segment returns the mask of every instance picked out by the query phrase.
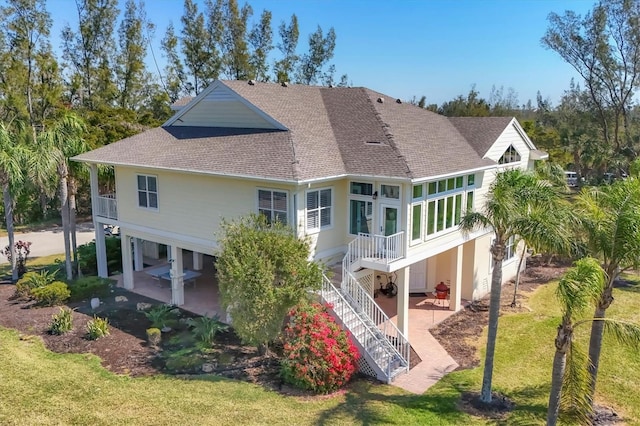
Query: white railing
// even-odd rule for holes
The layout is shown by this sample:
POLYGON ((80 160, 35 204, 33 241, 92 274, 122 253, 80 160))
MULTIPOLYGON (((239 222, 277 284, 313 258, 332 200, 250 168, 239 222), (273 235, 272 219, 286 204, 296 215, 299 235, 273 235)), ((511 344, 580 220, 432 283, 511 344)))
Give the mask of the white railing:
POLYGON ((115 194, 105 194, 98 196, 97 205, 98 210, 95 215, 112 219, 117 219, 117 203, 115 194))
POLYGON ((402 361, 406 365, 408 370, 409 363, 410 345, 408 340, 374 300, 374 298, 361 286, 356 278, 349 272, 346 273, 347 279, 342 282, 342 291, 349 297, 360 307, 365 314, 377 327, 396 350, 402 361))
POLYGON ((350 243, 350 249, 354 250, 351 255, 355 258, 370 259, 377 262, 388 264, 404 257, 404 230, 389 236, 365 234, 367 233, 359 233, 357 238, 350 243))
POLYGON ((362 319, 354 307, 354 305, 347 300, 347 295, 337 289, 326 276, 324 276, 321 291, 322 300, 326 302, 331 301, 330 295, 335 295, 338 299, 340 303, 334 301, 332 309, 338 318, 344 321, 346 317, 359 318, 361 325, 357 333, 350 329, 352 335, 369 356, 373 359, 377 366, 385 372, 387 380, 390 381, 393 377, 395 368, 398 364, 408 371, 409 367, 409 346, 407 342, 399 348, 406 348, 406 356, 402 355, 397 346, 392 343, 388 338, 384 339, 379 334, 381 331, 386 338, 385 331, 387 327, 382 327, 378 324, 375 330, 379 330, 379 333, 374 332, 374 328, 367 326, 366 322, 362 319), (366 343, 375 341, 380 345, 384 345, 387 350, 375 350, 371 351, 367 350, 371 345, 366 343))

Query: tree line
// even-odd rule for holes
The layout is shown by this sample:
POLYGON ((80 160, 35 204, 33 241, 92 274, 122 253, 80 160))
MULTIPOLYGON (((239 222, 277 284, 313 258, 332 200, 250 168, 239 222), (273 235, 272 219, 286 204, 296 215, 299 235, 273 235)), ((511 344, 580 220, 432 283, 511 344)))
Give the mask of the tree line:
MULTIPOLYGON (((122 4, 117 0, 75 0, 76 25, 65 24, 60 35, 60 46, 52 46, 53 21, 45 0, 4 0, 0 6, 0 180, 3 192, 2 212, 13 249, 13 223, 31 223, 45 219, 61 217, 65 235, 66 267, 68 277, 74 272, 71 252, 75 253, 75 219, 78 206, 84 206, 80 214, 89 214, 89 175, 81 165, 67 160, 72 156, 133 135, 162 123, 172 114, 170 104, 181 97, 196 95, 217 78, 321 84, 346 84, 346 76, 335 82, 335 67, 329 63, 334 54, 336 35, 332 27, 325 32, 320 26, 307 37, 308 51, 300 50, 300 34, 297 17, 293 14, 288 22, 281 22, 274 36, 271 11, 264 10, 255 20, 252 7, 247 3, 241 6, 237 0, 205 0, 203 10, 192 0, 185 0, 180 32, 170 23, 161 41, 160 59, 150 46, 157 26, 147 18, 143 0, 126 0, 122 4), (149 69, 146 60, 149 51, 157 64, 161 58, 166 65, 161 69, 149 69)), ((102 183, 112 184, 113 170, 101 167, 102 183)))

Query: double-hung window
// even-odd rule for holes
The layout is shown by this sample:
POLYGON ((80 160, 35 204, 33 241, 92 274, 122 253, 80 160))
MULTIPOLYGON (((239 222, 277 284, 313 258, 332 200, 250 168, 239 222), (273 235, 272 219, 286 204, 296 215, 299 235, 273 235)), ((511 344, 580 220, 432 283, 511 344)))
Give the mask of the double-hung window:
POLYGON ((148 175, 137 175, 137 182, 138 204, 139 207, 148 209, 157 210, 158 208, 158 198, 157 177, 148 175))
POLYGON ((278 221, 284 224, 288 224, 287 206, 288 208, 287 197, 287 193, 283 191, 260 189, 258 191, 258 212, 266 217, 268 223, 272 223, 278 221))
POLYGON ((326 189, 311 190, 306 192, 306 230, 309 232, 316 232, 324 228, 330 227, 332 223, 332 188, 324 188, 326 189))

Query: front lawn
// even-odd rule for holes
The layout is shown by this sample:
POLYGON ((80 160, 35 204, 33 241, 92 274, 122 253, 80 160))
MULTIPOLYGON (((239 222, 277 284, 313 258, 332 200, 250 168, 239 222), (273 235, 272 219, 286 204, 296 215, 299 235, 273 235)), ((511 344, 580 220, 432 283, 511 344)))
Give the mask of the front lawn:
MULTIPOLYGON (((45 349, 39 339, 19 335, 16 331, 0 328, 0 424, 176 424, 393 424, 495 424, 494 420, 489 421, 464 414, 457 409, 461 392, 480 390, 482 368, 453 372, 421 396, 412 395, 392 386, 373 384, 367 381, 357 381, 345 392, 335 396, 311 398, 288 396, 243 382, 202 375, 190 379, 165 376, 134 378, 110 373, 101 366, 99 359, 92 355, 55 354, 45 349)), ((525 303, 532 311, 501 316, 493 387, 515 401, 517 407, 500 422, 506 424, 542 424, 545 420, 555 333, 560 314, 554 300, 555 284, 541 286, 525 303)), ((598 388, 598 402, 613 407, 628 424, 640 424, 640 397, 636 384, 640 382, 640 354, 613 346, 608 339, 603 351, 598 388)), ((640 284, 633 283, 615 291, 616 301, 608 314, 640 323, 640 284)), ((586 345, 589 329, 585 326, 580 335, 586 345)), ((484 348, 484 342, 478 341, 478 347, 484 348)))

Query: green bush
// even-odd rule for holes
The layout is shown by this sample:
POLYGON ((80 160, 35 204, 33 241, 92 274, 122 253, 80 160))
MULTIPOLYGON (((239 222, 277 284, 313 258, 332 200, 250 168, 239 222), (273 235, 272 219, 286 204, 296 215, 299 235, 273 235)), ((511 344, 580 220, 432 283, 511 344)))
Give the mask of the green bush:
MULTIPOLYGON (((97 275, 97 263, 95 241, 92 241, 78 247, 78 261, 79 267, 83 274, 90 275, 97 275)), ((110 273, 117 271, 122 271, 122 266, 121 245, 120 238, 115 236, 105 237, 106 252, 108 269, 110 273)))
POLYGON ((52 316, 52 321, 49 330, 50 334, 60 335, 64 334, 72 330, 73 326, 72 323, 73 319, 72 314, 72 310, 68 308, 61 307, 59 313, 52 316))
POLYGON ((21 298, 30 298, 32 290, 36 288, 43 287, 55 281, 55 273, 45 270, 38 272, 29 272, 24 274, 20 280, 16 284, 15 296, 21 298))
POLYGON ((69 298, 70 292, 66 283, 59 281, 52 282, 53 283, 31 290, 32 297, 42 306, 53 306, 61 304, 69 298))
POLYGON ((199 340, 208 347, 212 345, 216 334, 221 331, 225 331, 230 327, 220 321, 218 314, 212 318, 207 317, 191 318, 187 319, 187 325, 192 328, 192 332, 195 338, 199 340))
POLYGON ((89 276, 87 277, 79 278, 69 283, 69 289, 71 293, 70 300, 73 301, 79 301, 94 297, 106 297, 109 293, 109 291, 112 281, 108 279, 95 276, 89 276))
POLYGON ((153 347, 158 346, 161 340, 161 330, 157 328, 153 327, 152 328, 148 328, 146 331, 148 341, 153 347))
POLYGON ((108 319, 96 317, 94 315, 94 319, 88 321, 86 326, 87 332, 87 337, 91 340, 96 340, 99 338, 107 336, 110 334, 109 330, 108 319))
POLYGON ((164 304, 155 306, 148 311, 144 313, 147 318, 151 321, 151 326, 157 328, 162 328, 166 326, 169 321, 175 319, 175 315, 173 311, 174 307, 170 305, 164 304))

